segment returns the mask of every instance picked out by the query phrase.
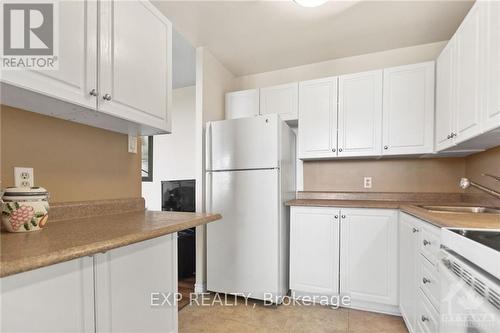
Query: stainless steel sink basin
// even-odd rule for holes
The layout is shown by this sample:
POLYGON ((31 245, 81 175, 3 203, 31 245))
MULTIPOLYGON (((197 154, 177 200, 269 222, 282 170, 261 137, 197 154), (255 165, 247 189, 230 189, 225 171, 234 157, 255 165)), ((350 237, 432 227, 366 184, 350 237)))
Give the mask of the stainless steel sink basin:
POLYGON ((452 213, 483 213, 496 214, 500 214, 500 209, 496 208, 476 206, 420 206, 420 207, 433 212, 452 213))

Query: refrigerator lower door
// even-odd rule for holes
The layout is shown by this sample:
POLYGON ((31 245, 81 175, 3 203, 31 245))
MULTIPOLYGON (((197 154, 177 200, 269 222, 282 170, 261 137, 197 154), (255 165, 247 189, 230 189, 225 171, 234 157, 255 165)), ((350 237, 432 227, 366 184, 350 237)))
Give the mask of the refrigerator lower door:
POLYGON ((279 249, 279 171, 275 169, 265 170, 214 172, 207 174, 207 211, 221 213, 223 219, 207 225, 207 290, 229 294, 245 294, 245 297, 264 300, 268 293, 275 295, 279 294, 279 262, 280 258, 279 249))
POLYGON ((275 114, 269 115, 211 122, 207 125, 206 134, 206 169, 210 171, 224 170, 260 169, 279 167, 279 150, 278 146, 279 140, 279 117, 275 114))

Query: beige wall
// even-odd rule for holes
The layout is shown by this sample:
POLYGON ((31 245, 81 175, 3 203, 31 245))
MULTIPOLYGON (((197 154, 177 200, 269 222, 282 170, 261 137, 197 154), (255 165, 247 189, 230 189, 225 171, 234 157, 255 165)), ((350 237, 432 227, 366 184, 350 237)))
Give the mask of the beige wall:
MULTIPOLYGON (((416 159, 361 160, 331 161, 304 161, 304 191, 352 191, 357 192, 361 191, 384 192, 460 192, 458 184, 461 177, 468 177, 477 182, 495 189, 500 190, 500 183, 490 178, 482 176, 482 172, 500 176, 500 146, 486 151, 465 157, 451 158, 416 159), (366 175, 372 177, 373 185, 372 189, 363 189, 363 179, 366 175)), ((469 191, 478 192, 473 189, 469 191)))
MULTIPOLYGON (((500 176, 500 146, 495 148, 476 154, 469 156, 465 159, 465 175, 472 180, 483 185, 500 191, 500 182, 497 181, 491 178, 482 176, 483 173, 488 173, 496 176, 500 176)), ((473 189, 470 191, 479 191, 474 189, 473 189)))
POLYGON ((458 181, 465 173, 465 160, 461 158, 444 158, 440 159, 399 159, 377 160, 319 161, 308 161, 304 163, 304 191, 351 191, 358 192, 362 191, 383 192, 459 192, 458 181), (372 189, 364 189, 363 180, 365 176, 372 177, 372 189))
POLYGON ((116 198, 141 197, 140 154, 131 154, 127 152, 127 135, 120 134, 13 108, 2 105, 1 120, 1 187, 14 186, 13 171, 13 166, 34 167, 34 177, 36 185, 45 187, 51 192, 51 202, 62 202, 116 198))
POLYGON ((233 80, 234 90, 248 89, 298 81, 314 79, 318 78, 358 72, 414 63, 435 60, 448 41, 440 42, 390 50, 362 55, 330 60, 323 62, 294 67, 273 71, 251 75, 238 77, 233 80))

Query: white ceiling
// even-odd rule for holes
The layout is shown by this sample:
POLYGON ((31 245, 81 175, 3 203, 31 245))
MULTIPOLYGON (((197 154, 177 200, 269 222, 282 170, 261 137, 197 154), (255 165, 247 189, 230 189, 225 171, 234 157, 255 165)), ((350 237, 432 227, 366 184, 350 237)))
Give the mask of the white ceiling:
POLYGON ((195 46, 205 46, 232 72, 237 76, 262 72, 350 56, 445 40, 450 38, 472 5, 472 1, 331 1, 319 7, 313 8, 304 8, 291 1, 158 1, 152 1, 173 23, 176 29, 195 46))

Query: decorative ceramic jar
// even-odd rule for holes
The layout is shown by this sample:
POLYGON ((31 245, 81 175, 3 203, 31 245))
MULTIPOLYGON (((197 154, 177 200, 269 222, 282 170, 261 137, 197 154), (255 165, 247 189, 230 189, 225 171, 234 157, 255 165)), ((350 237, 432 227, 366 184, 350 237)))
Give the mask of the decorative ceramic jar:
POLYGON ((2 222, 5 229, 10 232, 26 232, 39 230, 47 226, 49 206, 48 199, 48 192, 43 187, 20 187, 18 188, 12 187, 6 189, 3 196, 2 211, 2 222))

